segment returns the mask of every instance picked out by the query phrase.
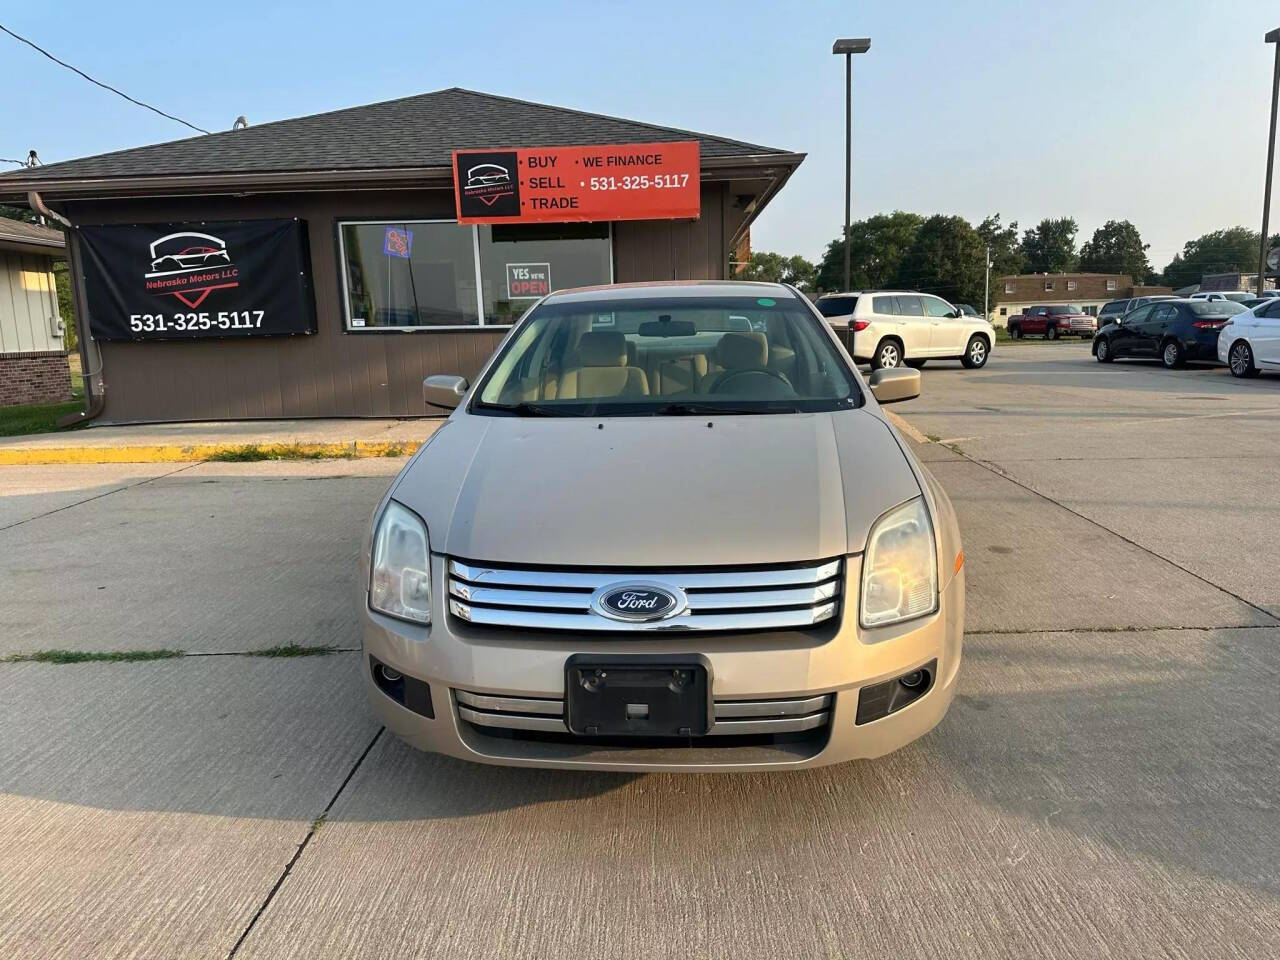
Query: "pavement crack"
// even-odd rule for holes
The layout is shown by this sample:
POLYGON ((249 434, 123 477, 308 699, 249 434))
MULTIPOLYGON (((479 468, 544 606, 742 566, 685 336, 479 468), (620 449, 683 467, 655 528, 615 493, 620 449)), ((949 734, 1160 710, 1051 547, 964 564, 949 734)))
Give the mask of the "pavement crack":
POLYGON ((1280 618, 1276 614, 1211 580, 1077 510, 1070 507, 1013 476, 994 462, 981 460, 955 448, 951 448, 964 459, 1051 504, 1118 538, 1148 555, 1164 562, 1256 611, 1269 619, 1274 624, 1280 624, 1280 618))
POLYGON ((95 501, 114 494, 169 477, 199 465, 198 463, 185 463, 177 469, 161 474, 123 485, 66 505, 0 527, 0 533, 17 527, 87 503, 95 501))
POLYGON ((263 901, 227 955, 227 960, 233 959, 292 871, 310 842, 327 818, 331 810, 364 761, 378 741, 386 727, 379 727, 366 747, 356 760, 339 786, 322 811, 312 822, 306 834, 263 901))

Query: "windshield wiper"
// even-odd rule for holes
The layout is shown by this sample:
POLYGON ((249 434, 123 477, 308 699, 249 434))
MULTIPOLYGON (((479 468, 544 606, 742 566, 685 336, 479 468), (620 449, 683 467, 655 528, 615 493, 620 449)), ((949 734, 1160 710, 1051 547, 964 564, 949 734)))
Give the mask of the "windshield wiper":
POLYGON ((542 417, 550 417, 570 415, 550 405, 526 401, 523 401, 512 405, 477 402, 474 407, 479 410, 491 410, 517 416, 542 417))
POLYGON ((735 407, 721 404, 702 402, 673 402, 657 409, 653 414, 660 416, 704 415, 709 414, 746 415, 764 415, 776 413, 800 413, 799 408, 794 406, 780 406, 765 408, 753 408, 735 407))

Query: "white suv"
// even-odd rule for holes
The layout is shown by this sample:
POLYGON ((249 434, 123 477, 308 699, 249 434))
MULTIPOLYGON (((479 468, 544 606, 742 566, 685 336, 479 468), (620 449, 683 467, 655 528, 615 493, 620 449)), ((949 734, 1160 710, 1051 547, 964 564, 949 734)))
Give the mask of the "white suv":
POLYGON ((959 359, 967 369, 985 366, 995 340, 994 328, 985 318, 967 315, 939 297, 912 291, 871 291, 825 294, 816 301, 816 307, 836 332, 850 354, 859 362, 869 362, 873 370, 900 366, 923 367, 928 359, 959 359))

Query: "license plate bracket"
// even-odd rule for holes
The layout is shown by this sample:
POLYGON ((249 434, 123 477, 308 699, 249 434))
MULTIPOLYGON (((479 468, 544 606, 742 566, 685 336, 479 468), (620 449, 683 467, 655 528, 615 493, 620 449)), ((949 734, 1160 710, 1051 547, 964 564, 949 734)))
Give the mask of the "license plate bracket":
POLYGON ((692 737, 707 735, 713 722, 713 706, 711 698, 711 668, 708 659, 698 654, 668 654, 648 656, 577 654, 567 659, 565 682, 566 724, 572 733, 589 736, 647 736, 692 737))

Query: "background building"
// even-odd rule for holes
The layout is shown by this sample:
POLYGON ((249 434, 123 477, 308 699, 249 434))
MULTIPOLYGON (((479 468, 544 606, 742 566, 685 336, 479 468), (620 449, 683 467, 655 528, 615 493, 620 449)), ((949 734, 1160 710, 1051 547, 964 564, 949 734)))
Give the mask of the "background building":
POLYGON ((997 326, 1007 326, 1007 317, 1019 315, 1028 307, 1041 304, 1069 304, 1078 306, 1086 312, 1095 315, 1103 305, 1109 301, 1147 295, 1170 294, 1171 288, 1159 286, 1134 285, 1131 276, 1120 274, 1073 273, 1027 274, 998 277, 992 280, 995 306, 989 319, 997 326))
MULTIPOLYGON (((345 416, 423 415, 422 378, 438 372, 473 376, 539 290, 608 282, 728 278, 731 258, 753 221, 803 159, 804 155, 730 139, 452 88, 407 98, 1 174, 0 201, 41 206, 68 221, 72 270, 89 412, 107 422, 345 416), (668 189, 646 189, 642 169, 603 170, 627 215, 584 223, 567 211, 564 222, 458 223, 459 211, 476 197, 487 204, 496 188, 479 157, 468 165, 463 198, 455 197, 455 150, 484 150, 499 158, 520 149, 690 143, 693 212, 673 213, 668 189), (245 302, 250 287, 271 306, 245 302), (164 306, 119 308, 125 302, 164 306)), ((552 171, 520 170, 519 190, 535 190, 534 174, 572 190, 594 190, 588 174, 568 175, 569 159, 552 171)))
POLYGON ((62 402, 72 398, 67 355, 63 347, 63 322, 60 316, 53 272, 54 260, 65 257, 65 243, 62 231, 9 219, 0 219, 0 405, 62 402))

